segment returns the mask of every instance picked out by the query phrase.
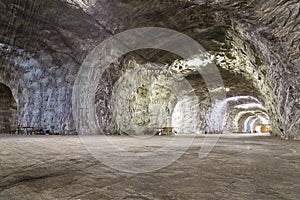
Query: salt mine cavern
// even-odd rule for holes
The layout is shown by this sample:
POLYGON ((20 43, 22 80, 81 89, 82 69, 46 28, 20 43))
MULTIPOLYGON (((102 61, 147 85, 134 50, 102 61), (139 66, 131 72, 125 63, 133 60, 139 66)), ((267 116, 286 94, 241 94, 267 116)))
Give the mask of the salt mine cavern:
POLYGON ((0 199, 154 199, 300 199, 300 86, 300 4, 299 0, 117 0, 0 0, 0 199))

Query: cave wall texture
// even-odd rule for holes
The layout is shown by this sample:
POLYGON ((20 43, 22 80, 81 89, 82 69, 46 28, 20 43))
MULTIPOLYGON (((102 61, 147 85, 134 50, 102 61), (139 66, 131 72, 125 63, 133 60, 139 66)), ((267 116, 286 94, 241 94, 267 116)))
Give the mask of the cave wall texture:
POLYGON ((0 132, 8 132, 10 127, 18 125, 17 124, 17 119, 18 121, 17 114, 17 107, 16 102, 13 96, 11 91, 8 87, 3 84, 0 84, 0 109, 0 114, 1 112, 0 119, 0 132))
MULTIPOLYGON (((223 73, 224 84, 232 88, 227 97, 249 95, 258 98, 265 108, 265 112, 269 115, 273 130, 273 134, 287 138, 300 138, 300 90, 298 86, 300 81, 299 71, 300 57, 299 49, 300 41, 300 2, 296 0, 273 0, 269 1, 249 0, 173 0, 166 1, 106 0, 89 1, 78 0, 0 0, 0 82, 6 85, 10 88, 17 103, 19 119, 19 124, 39 126, 52 132, 67 134, 76 132, 72 112, 72 90, 77 73, 86 55, 98 44, 113 35, 132 28, 153 26, 169 28, 184 33, 197 41, 210 53, 212 58, 223 73)), ((109 125, 108 131, 112 131, 117 127, 112 118, 113 115, 109 101, 113 93, 114 85, 130 68, 131 56, 123 57, 120 62, 110 67, 105 80, 100 80, 96 96, 97 112, 99 123, 109 125)), ((144 64, 148 62, 169 63, 175 62, 172 56, 162 51, 149 50, 145 51, 133 52, 135 62, 144 64)), ((201 110, 207 110, 210 104, 207 94, 203 93, 202 87, 191 84, 195 89, 195 93, 200 98, 197 106, 201 110)), ((206 128, 203 123, 204 114, 195 123, 199 129, 206 128)), ((187 106, 183 109, 179 108, 180 112, 194 111, 194 106, 187 106)), ((235 115, 228 115, 232 122, 235 115)))

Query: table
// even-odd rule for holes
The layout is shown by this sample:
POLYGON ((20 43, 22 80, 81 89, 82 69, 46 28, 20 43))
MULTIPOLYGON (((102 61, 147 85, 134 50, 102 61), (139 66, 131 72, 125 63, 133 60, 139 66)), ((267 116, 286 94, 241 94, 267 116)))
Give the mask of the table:
POLYGON ((19 126, 19 131, 22 133, 20 134, 26 133, 24 134, 29 135, 33 134, 34 127, 28 126, 19 126))

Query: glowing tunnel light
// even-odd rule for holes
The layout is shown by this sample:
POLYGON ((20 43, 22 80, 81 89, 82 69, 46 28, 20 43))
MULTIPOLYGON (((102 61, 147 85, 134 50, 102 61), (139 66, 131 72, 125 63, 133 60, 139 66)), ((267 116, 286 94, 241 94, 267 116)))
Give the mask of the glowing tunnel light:
POLYGON ((269 119, 266 119, 268 118, 261 116, 263 115, 259 115, 256 117, 259 117, 257 118, 261 120, 259 121, 261 121, 263 125, 269 125, 270 124, 269 119))
POLYGON ((265 110, 265 107, 260 104, 256 103, 246 103, 248 104, 243 104, 235 106, 234 108, 241 109, 254 109, 252 108, 258 109, 256 108, 260 109, 265 110))

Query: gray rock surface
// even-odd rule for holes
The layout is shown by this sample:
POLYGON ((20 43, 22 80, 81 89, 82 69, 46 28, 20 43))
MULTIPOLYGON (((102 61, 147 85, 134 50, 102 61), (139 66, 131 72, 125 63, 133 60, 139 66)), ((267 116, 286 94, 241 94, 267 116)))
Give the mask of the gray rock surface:
MULTIPOLYGON (((73 84, 80 66, 88 52, 102 41, 110 36, 128 29, 146 26, 157 26, 173 29, 188 35, 197 41, 206 49, 220 69, 225 85, 229 87, 228 97, 245 95, 246 93, 259 99, 270 119, 273 129, 273 134, 282 136, 286 138, 300 138, 300 93, 298 85, 300 81, 299 70, 299 47, 300 43, 299 10, 300 3, 296 0, 287 1, 283 0, 265 2, 257 0, 223 0, 161 1, 157 0, 149 1, 137 1, 133 0, 125 1, 103 1, 57 0, 38 2, 30 0, 19 1, 15 0, 3 0, 0 4, 0 82, 6 85, 10 88, 18 106, 19 123, 24 125, 39 126, 51 131, 66 134, 76 132, 72 115, 71 99, 73 84)), ((154 63, 169 64, 180 58, 163 51, 150 49, 132 52, 138 63, 154 63)), ((103 80, 104 84, 96 95, 110 98, 114 83, 128 70, 123 64, 134 59, 124 56, 124 63, 120 65, 116 64, 116 70, 107 74, 107 80, 103 80)), ((210 106, 207 94, 201 95, 197 94, 205 91, 205 86, 199 79, 199 85, 193 86, 196 94, 199 98, 200 115, 199 124, 200 129, 207 127, 207 123, 202 120, 210 106)), ((98 120, 111 132, 116 129, 109 106, 107 100, 98 103, 98 120)), ((193 83, 193 78, 186 78, 193 83)))
MULTIPOLYGON (((262 199, 288 199, 299 200, 300 173, 299 169, 300 149, 299 141, 293 141, 279 140, 275 138, 250 138, 244 137, 232 139, 221 138, 210 154, 204 160, 198 157, 200 147, 204 140, 203 138, 197 138, 188 150, 182 157, 166 167, 150 173, 133 174, 120 172, 110 168, 95 159, 85 147, 77 136, 45 136, 40 137, 0 137, 0 158, 1 162, 0 169, 0 199, 128 199, 147 199, 151 200, 164 199, 241 199, 245 200, 262 199)), ((174 137, 153 137, 148 140, 135 141, 132 137, 124 137, 111 137, 112 142, 135 152, 149 152, 164 147, 164 141, 170 142, 174 137)), ((100 142, 102 136, 97 136, 100 142)), ((128 161, 132 160, 129 156, 128 161)))

